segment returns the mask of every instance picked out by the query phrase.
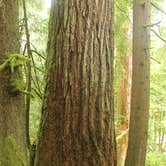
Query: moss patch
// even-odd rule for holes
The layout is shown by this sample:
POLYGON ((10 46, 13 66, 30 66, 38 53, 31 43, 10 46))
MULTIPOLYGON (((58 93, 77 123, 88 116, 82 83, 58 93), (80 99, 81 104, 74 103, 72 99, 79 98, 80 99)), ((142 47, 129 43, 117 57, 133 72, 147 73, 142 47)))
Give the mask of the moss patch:
POLYGON ((22 149, 22 148, 18 146, 15 140, 12 136, 10 136, 4 139, 2 140, 4 141, 0 141, 0 166, 27 166, 26 162, 26 158, 25 153, 22 149))
POLYGON ((24 93, 29 93, 25 91, 25 87, 26 87, 24 82, 23 79, 22 66, 27 63, 30 63, 30 59, 20 54, 18 54, 14 53, 16 54, 5 53, 6 57, 4 61, 0 66, 0 72, 1 72, 6 69, 10 69, 11 74, 10 76, 9 89, 9 93, 15 95, 16 95, 21 92, 24 93))

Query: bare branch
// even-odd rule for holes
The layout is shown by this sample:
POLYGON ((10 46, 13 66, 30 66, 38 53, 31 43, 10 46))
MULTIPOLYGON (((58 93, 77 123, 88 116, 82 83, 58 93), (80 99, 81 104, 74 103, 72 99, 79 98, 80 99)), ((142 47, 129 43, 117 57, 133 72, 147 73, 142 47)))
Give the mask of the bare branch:
POLYGON ((159 64, 161 64, 161 62, 152 57, 149 58, 151 59, 159 64))
POLYGON ((166 12, 155 4, 156 3, 151 2, 151 5, 162 13, 166 15, 166 12))
POLYGON ((158 22, 150 24, 144 25, 145 28, 150 27, 156 26, 160 24, 161 22, 162 21, 158 21, 158 22))
POLYGON ((151 29, 152 32, 161 40, 166 43, 166 39, 162 38, 155 30, 151 29))

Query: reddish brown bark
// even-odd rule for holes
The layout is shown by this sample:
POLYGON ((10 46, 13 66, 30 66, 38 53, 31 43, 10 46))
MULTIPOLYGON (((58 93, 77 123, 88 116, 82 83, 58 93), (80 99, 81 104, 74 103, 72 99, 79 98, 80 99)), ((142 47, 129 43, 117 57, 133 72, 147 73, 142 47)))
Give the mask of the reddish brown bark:
POLYGON ((128 142, 128 137, 129 119, 130 112, 131 88, 131 79, 132 67, 132 63, 131 56, 125 56, 124 60, 123 61, 124 65, 124 70, 125 70, 123 74, 122 79, 120 83, 118 97, 118 115, 120 115, 120 122, 118 126, 117 144, 118 166, 124 166, 125 159, 127 150, 128 142))
POLYGON ((49 71, 46 89, 46 97, 44 102, 40 138, 38 146, 38 151, 36 161, 36 165, 45 166, 57 166, 112 166, 116 165, 116 151, 115 144, 113 104, 113 19, 113 1, 111 0, 98 1, 80 0, 59 0, 57 1, 52 1, 49 42, 48 47, 49 55, 47 64, 51 64, 51 67, 49 71))

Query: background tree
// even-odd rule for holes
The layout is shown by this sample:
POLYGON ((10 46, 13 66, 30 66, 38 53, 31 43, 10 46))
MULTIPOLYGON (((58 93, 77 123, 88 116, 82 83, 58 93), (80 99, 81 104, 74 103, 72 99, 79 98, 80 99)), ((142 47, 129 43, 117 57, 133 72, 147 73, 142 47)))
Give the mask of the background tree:
POLYGON ((117 138, 116 136, 117 142, 117 152, 118 162, 118 166, 124 166, 126 155, 128 143, 128 137, 129 123, 130 109, 131 91, 131 80, 132 64, 131 56, 125 56, 125 60, 123 60, 125 64, 123 65, 126 67, 124 73, 125 71, 124 76, 121 77, 121 81, 119 86, 118 101, 117 100, 118 104, 117 113, 118 113, 119 119, 117 127, 117 138))
MULTIPOLYGON (((165 59, 166 47, 165 43, 166 35, 166 26, 164 6, 166 6, 166 1, 162 0, 152 0, 151 4, 152 6, 151 15, 152 23, 154 23, 153 27, 149 27, 151 31, 151 44, 150 48, 151 54, 151 72, 150 107, 150 118, 148 136, 148 143, 146 159, 146 166, 159 165, 164 166, 166 162, 165 153, 166 149, 165 142, 166 135, 165 128, 166 121, 165 114, 165 86, 165 59)), ((128 32, 126 34, 126 27, 131 29, 132 21, 130 21, 130 17, 132 20, 132 2, 127 1, 123 0, 121 1, 119 0, 115 2, 115 63, 114 85, 115 105, 115 116, 116 120, 115 122, 116 126, 117 144, 117 148, 118 164, 124 164, 121 158, 125 157, 123 153, 127 145, 126 132, 125 126, 123 126, 125 116, 120 113, 121 110, 125 111, 124 107, 121 107, 126 99, 126 97, 124 97, 126 89, 124 85, 123 87, 124 80, 127 76, 128 72, 124 72, 125 68, 123 64, 126 54, 130 54, 130 51, 131 43, 128 32)))
POLYGON ((21 61, 25 58, 23 58, 18 54, 20 46, 19 39, 19 33, 18 10, 18 0, 1 0, 0 3, 0 165, 7 166, 11 166, 16 165, 18 166, 27 165, 27 156, 26 133, 26 123, 24 107, 24 98, 20 88, 23 83, 23 78, 21 70, 21 61), (20 86, 17 85, 19 81, 20 86))
POLYGON ((52 2, 50 23, 49 30, 48 55, 47 68, 49 68, 44 102, 43 107, 42 121, 36 161, 36 165, 44 166, 45 165, 85 165, 94 166, 98 165, 107 166, 116 165, 116 152, 115 143, 113 105, 113 19, 113 1, 108 0, 100 1, 96 1, 68 0, 59 0, 57 1, 53 0, 52 2))
POLYGON ((150 19, 150 0, 141 1, 139 0, 134 0, 133 17, 133 49, 132 72, 132 81, 131 104, 130 122, 129 129, 129 141, 125 166, 144 166, 145 164, 146 148, 147 144, 148 128, 149 110, 150 80, 150 58, 149 53, 150 35, 149 31, 150 19))
POLYGON ((115 107, 115 119, 116 129, 117 151, 117 165, 120 166, 124 166, 128 142, 128 128, 130 109, 131 87, 131 70, 132 66, 131 57, 132 44, 131 40, 132 36, 132 2, 131 2, 127 0, 119 0, 115 1, 115 60, 114 85, 115 107))

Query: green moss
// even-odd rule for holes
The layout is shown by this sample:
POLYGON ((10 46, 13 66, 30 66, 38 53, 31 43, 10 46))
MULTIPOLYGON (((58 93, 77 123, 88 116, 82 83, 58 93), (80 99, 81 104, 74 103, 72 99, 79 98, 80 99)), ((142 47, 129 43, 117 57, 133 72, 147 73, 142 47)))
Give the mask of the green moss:
POLYGON ((26 154, 21 147, 18 146, 15 140, 12 136, 8 136, 7 138, 3 139, 3 141, 0 141, 0 166, 27 166, 26 162, 26 158, 25 154, 26 154))
POLYGON ((25 88, 25 84, 22 77, 22 73, 20 68, 18 67, 16 68, 15 68, 13 73, 11 75, 10 79, 10 83, 9 92, 12 94, 16 94, 22 92, 25 88))
POLYGON ((10 69, 11 74, 10 78, 9 91, 10 94, 16 95, 21 92, 26 94, 29 93, 25 91, 25 84, 23 80, 22 71, 22 66, 26 63, 30 63, 30 59, 20 54, 15 54, 17 53, 13 54, 8 53, 4 54, 6 55, 6 59, 4 61, 0 66, 0 72, 8 68, 10 69))
POLYGON ((4 62, 0 65, 0 71, 4 70, 5 68, 10 67, 11 72, 14 73, 14 69, 19 66, 21 66, 28 62, 29 63, 30 63, 30 59, 26 57, 23 55, 15 53, 7 53, 5 54, 5 58, 4 62))

